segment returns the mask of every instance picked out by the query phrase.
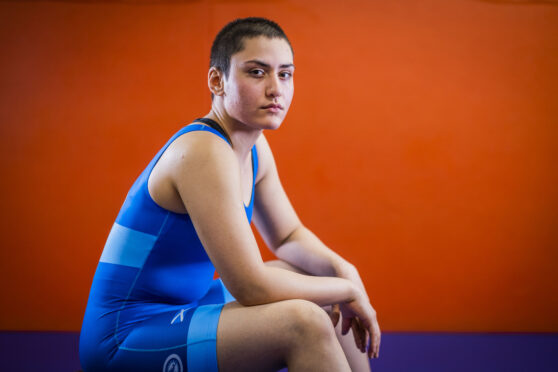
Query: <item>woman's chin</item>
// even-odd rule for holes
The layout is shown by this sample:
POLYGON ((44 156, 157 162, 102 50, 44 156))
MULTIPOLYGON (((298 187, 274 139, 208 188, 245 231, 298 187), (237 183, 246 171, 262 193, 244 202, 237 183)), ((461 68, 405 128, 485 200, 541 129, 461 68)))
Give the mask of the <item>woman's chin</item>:
POLYGON ((263 129, 266 130, 275 130, 279 129, 282 123, 282 121, 275 123, 271 123, 263 129))
POLYGON ((269 117, 262 123, 264 127, 263 129, 270 130, 274 130, 279 129, 284 119, 284 115, 283 117, 275 116, 277 117, 269 117))
POLYGON ((267 119, 257 121, 252 124, 249 124, 249 126, 255 129, 270 130, 274 130, 278 129, 281 125, 284 119, 280 118, 265 118, 267 119))

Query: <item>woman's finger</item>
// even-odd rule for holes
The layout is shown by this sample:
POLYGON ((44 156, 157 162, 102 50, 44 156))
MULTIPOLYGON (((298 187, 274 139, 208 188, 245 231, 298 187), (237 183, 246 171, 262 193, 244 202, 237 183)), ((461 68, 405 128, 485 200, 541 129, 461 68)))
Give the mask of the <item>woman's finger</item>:
POLYGON ((379 356, 379 352, 381 340, 381 332, 379 326, 377 322, 375 322, 373 326, 374 328, 374 349, 376 357, 377 359, 379 356))
POLYGON ((362 352, 362 342, 358 328, 357 318, 353 318, 351 323, 351 327, 353 336, 357 349, 361 350, 362 352))
POLYGON ((370 337, 368 345, 368 357, 371 358, 375 357, 375 351, 374 334, 371 326, 368 330, 370 337))
POLYGON ((352 318, 343 317, 342 322, 342 330, 341 328, 342 335, 346 335, 351 328, 351 323, 352 318))
POLYGON ((368 330, 370 333, 370 341, 369 350, 368 354, 370 358, 375 357, 375 358, 379 357, 379 350, 381 338, 381 332, 378 324, 376 320, 369 328, 368 330))
POLYGON ((362 324, 358 318, 354 318, 352 324, 352 328, 353 334, 357 347, 360 351, 364 353, 366 350, 366 331, 362 326, 362 324))
POLYGON ((334 327, 336 327, 339 321, 341 315, 340 312, 339 304, 333 304, 331 310, 330 317, 332 321, 334 327))

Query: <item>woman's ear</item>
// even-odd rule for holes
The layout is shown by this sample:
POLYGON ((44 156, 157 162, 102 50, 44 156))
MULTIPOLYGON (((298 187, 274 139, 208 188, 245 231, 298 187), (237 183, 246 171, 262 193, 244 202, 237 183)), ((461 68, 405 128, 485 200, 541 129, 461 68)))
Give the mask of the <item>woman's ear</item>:
POLYGON ((216 67, 210 67, 208 74, 208 87, 212 94, 216 96, 220 96, 224 95, 224 74, 216 67))

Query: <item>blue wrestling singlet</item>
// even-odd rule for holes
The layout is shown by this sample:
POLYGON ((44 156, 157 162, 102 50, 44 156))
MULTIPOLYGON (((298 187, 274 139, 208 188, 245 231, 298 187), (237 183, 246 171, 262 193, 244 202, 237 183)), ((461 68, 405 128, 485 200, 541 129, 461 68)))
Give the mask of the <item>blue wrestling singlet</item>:
MULTIPOLYGON (((209 131, 231 144, 222 132, 209 126, 193 123, 179 130, 156 155, 132 186, 110 232, 95 273, 81 331, 79 351, 81 364, 85 372, 108 371, 156 371, 173 372, 218 371, 216 352, 216 336, 219 317, 224 304, 234 300, 221 281, 213 279, 215 270, 198 237, 189 216, 172 212, 157 205, 150 196, 147 185, 151 171, 163 153, 176 138, 191 131, 209 131)), ((255 145, 252 149, 253 184, 251 201, 245 208, 249 223, 252 215, 255 183, 258 165, 257 151, 255 145)), ((207 119, 198 119, 194 121, 215 125, 207 119)))

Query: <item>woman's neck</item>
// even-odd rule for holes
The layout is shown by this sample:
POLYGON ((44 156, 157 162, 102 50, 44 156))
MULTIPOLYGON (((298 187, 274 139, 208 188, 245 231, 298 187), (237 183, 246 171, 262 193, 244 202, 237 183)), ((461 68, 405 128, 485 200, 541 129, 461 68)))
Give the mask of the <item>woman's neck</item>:
POLYGON ((211 110, 205 117, 216 121, 226 132, 229 136, 232 142, 232 148, 240 159, 245 159, 249 154, 252 148, 261 134, 263 130, 252 128, 232 118, 222 110, 220 110, 214 106, 211 110))

